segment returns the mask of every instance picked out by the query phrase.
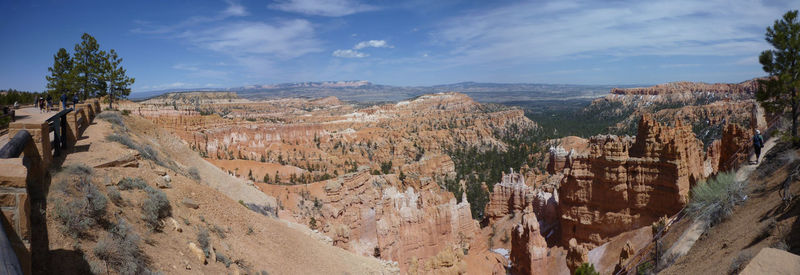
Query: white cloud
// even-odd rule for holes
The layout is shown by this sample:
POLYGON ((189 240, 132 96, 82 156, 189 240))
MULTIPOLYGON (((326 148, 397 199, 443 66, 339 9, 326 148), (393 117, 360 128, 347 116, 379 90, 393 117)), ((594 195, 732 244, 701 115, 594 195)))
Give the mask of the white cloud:
POLYGON ((364 41, 360 42, 353 47, 353 49, 357 49, 356 50, 368 47, 383 48, 393 48, 393 46, 388 44, 385 40, 370 40, 368 41, 364 41))
POLYGON ((349 58, 363 58, 369 56, 368 54, 353 50, 348 49, 346 50, 336 50, 331 54, 336 57, 349 58))
POLYGON ((440 25, 432 34, 437 43, 451 48, 451 63, 516 61, 523 62, 547 59, 554 60, 587 56, 641 56, 645 55, 666 56, 688 55, 693 56, 735 56, 756 55, 767 47, 763 38, 765 29, 788 8, 771 6, 759 1, 742 0, 738 1, 717 0, 701 1, 678 0, 674 1, 643 1, 587 2, 574 0, 517 3, 494 9, 477 11, 450 18, 440 25))
POLYGON ((298 57, 310 53, 320 51, 319 43, 314 37, 314 30, 310 22, 302 19, 296 19, 270 24, 259 22, 240 22, 230 23, 196 31, 186 31, 179 35, 199 47, 235 56, 239 56, 251 54, 268 55, 282 59, 288 59, 298 57))
POLYGON ((249 14, 245 8, 240 4, 232 0, 228 0, 225 2, 229 4, 228 8, 223 12, 223 15, 232 16, 245 16, 249 14))
POLYGON ((372 11, 377 9, 377 7, 371 5, 359 3, 357 0, 281 0, 269 5, 269 8, 289 12, 300 13, 308 15, 313 15, 333 17, 337 17, 344 16, 361 12, 372 11))

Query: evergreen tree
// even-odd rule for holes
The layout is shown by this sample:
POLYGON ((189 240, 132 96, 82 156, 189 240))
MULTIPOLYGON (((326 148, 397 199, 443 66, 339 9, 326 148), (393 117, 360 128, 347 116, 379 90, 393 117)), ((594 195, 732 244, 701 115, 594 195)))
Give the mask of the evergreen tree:
POLYGON ((789 108, 791 113, 792 125, 790 130, 793 142, 797 145, 800 140, 798 136, 798 115, 800 115, 800 84, 800 21, 798 21, 798 10, 786 12, 781 20, 776 20, 773 26, 766 29, 766 41, 772 45, 774 49, 763 51, 759 58, 765 72, 769 73, 769 78, 760 81, 759 90, 755 96, 766 110, 781 113, 789 108))
POLYGON ((67 93, 71 97, 72 93, 76 92, 74 85, 74 77, 73 62, 71 57, 67 50, 61 47, 54 56, 54 61, 53 66, 48 68, 51 76, 46 76, 48 92, 51 95, 55 98, 59 98, 60 94, 67 93))
POLYGON ((111 49, 105 57, 104 68, 104 77, 106 81, 108 81, 109 108, 112 108, 113 101, 117 98, 126 98, 131 92, 130 86, 135 82, 135 78, 128 77, 126 74, 126 70, 121 66, 122 58, 120 58, 114 49, 111 49))
POLYGON ((86 99, 92 96, 97 96, 101 89, 103 88, 100 83, 103 82, 101 78, 102 74, 102 65, 105 53, 99 49, 99 45, 94 37, 85 32, 81 37, 82 41, 74 46, 74 57, 73 59, 77 88, 81 89, 81 98, 86 99))

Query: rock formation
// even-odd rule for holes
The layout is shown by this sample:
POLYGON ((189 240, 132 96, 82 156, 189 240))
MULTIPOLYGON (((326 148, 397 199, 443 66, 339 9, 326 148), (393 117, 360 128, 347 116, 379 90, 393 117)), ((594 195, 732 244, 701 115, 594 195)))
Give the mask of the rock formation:
POLYGON ((542 236, 536 216, 530 209, 522 214, 522 223, 515 227, 512 236, 512 244, 510 257, 513 264, 512 269, 512 274, 571 274, 566 264, 566 253, 561 249, 548 249, 546 240, 542 236))
POLYGON ((656 122, 649 116, 645 115, 641 120, 635 142, 628 138, 612 136, 595 136, 590 139, 590 151, 588 155, 574 157, 569 164, 559 190, 559 207, 561 215, 561 243, 567 245, 573 237, 577 244, 593 248, 605 242, 610 238, 620 233, 651 224, 660 217, 676 213, 687 203, 690 187, 698 181, 704 179, 702 146, 691 131, 690 127, 677 122, 674 127, 668 127, 656 122))

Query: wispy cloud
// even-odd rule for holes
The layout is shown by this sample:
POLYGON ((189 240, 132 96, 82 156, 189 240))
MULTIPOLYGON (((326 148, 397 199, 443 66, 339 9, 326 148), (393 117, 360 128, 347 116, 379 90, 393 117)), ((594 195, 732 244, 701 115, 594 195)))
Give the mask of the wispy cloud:
POLYGON ((395 48, 384 40, 370 40, 360 42, 354 45, 352 49, 338 49, 333 52, 331 56, 346 58, 362 58, 367 57, 370 55, 357 50, 359 50, 370 47, 377 48, 395 48))
POLYGON ((388 44, 385 40, 371 40, 367 41, 364 41, 360 42, 353 47, 353 49, 357 49, 355 50, 362 49, 367 47, 384 48, 393 48, 393 46, 388 44))
POLYGON ((377 10, 377 7, 371 5, 360 3, 356 0, 283 0, 269 5, 269 8, 289 12, 299 13, 309 15, 336 17, 344 16, 362 12, 377 10))
POLYGON ((620 1, 600 3, 570 0, 519 3, 494 9, 471 12, 448 19, 431 34, 438 44, 451 47, 450 53, 454 60, 472 62, 500 62, 507 61, 554 60, 584 56, 641 56, 646 55, 669 56, 683 55, 692 56, 731 56, 756 54, 766 46, 763 40, 764 28, 786 10, 782 8, 770 6, 760 1, 726 1, 722 0, 696 1, 681 0, 673 1, 620 1))
POLYGON ((348 49, 346 50, 335 50, 332 54, 332 56, 346 58, 363 58, 369 56, 369 54, 353 50, 348 49))
POLYGON ((245 7, 240 4, 239 3, 232 0, 227 0, 226 3, 228 3, 228 8, 222 13, 223 15, 232 16, 245 16, 249 14, 245 8, 245 7))
MULTIPOLYGON (((322 51, 321 44, 315 37, 314 25, 309 21, 304 19, 280 19, 270 22, 238 19, 249 14, 246 8, 234 0, 228 0, 226 8, 211 16, 196 16, 185 19, 174 25, 157 25, 139 21, 140 27, 132 31, 143 34, 161 35, 166 39, 179 39, 192 47, 207 50, 228 56, 238 64, 254 74, 271 72, 276 62, 296 58, 310 53, 322 51)), ((191 76, 199 77, 208 76, 224 77, 226 73, 211 69, 201 69, 180 65, 172 68, 192 72, 191 76)))
POLYGON ((199 30, 188 30, 180 34, 180 37, 186 39, 199 47, 231 55, 239 56, 249 54, 261 54, 270 55, 277 58, 286 59, 297 57, 308 53, 320 51, 319 43, 314 37, 314 29, 309 21, 301 19, 293 19, 270 24, 262 22, 246 21, 222 24, 218 26, 199 30))

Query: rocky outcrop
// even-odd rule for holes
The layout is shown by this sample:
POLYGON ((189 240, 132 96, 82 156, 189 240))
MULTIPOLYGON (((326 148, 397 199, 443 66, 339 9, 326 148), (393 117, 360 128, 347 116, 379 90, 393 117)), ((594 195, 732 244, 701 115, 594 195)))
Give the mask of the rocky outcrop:
POLYGON ((722 138, 720 141, 720 153, 718 165, 719 165, 719 171, 729 171, 734 169, 742 163, 748 161, 749 154, 752 152, 751 132, 735 124, 727 124, 724 128, 722 138))
POLYGON ((626 231, 649 225, 662 216, 675 214, 687 203, 690 187, 698 181, 704 179, 702 146, 691 131, 690 127, 678 122, 672 128, 658 123, 645 114, 640 121, 637 135, 634 142, 629 138, 613 136, 595 136, 590 139, 590 151, 588 155, 574 157, 570 163, 558 191, 562 242, 566 247, 574 237, 576 243, 590 249, 606 242, 609 238, 626 231))
POLYGON ((512 244, 510 256, 512 263, 512 274, 571 274, 566 264, 566 253, 561 249, 557 248, 549 249, 540 229, 538 220, 533 212, 529 210, 522 215, 522 223, 517 225, 514 229, 511 240, 512 244))
POLYGON ((536 216, 541 217, 544 226, 543 230, 546 235, 557 226, 558 222, 558 191, 548 192, 540 188, 536 189, 530 186, 526 185, 524 176, 511 170, 509 174, 503 174, 501 182, 494 185, 489 202, 486 206, 486 218, 489 225, 493 224, 503 217, 520 215, 527 209, 533 212, 536 216))
POLYGON ((744 82, 736 84, 720 83, 711 84, 698 82, 674 82, 662 84, 650 87, 628 88, 625 89, 615 88, 611 90, 611 94, 628 95, 659 95, 683 93, 709 93, 734 94, 748 94, 753 95, 757 91, 758 83, 756 80, 749 80, 744 82))

